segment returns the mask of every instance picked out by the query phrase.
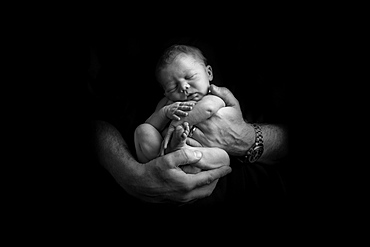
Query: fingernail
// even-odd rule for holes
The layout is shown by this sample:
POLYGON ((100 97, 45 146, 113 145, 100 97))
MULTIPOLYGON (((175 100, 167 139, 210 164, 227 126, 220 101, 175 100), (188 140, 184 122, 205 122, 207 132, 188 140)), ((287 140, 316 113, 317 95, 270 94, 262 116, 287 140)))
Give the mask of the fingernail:
POLYGON ((201 152, 196 150, 195 152, 194 150, 194 154, 196 158, 201 158, 202 157, 202 153, 201 152))

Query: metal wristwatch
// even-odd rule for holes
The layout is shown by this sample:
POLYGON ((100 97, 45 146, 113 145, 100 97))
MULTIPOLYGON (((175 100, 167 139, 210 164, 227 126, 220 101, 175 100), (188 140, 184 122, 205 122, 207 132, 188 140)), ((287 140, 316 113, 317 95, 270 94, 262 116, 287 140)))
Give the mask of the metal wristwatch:
POLYGON ((260 126, 256 124, 252 124, 252 125, 254 128, 256 136, 254 144, 249 148, 244 157, 242 161, 244 163, 253 163, 257 161, 262 155, 264 150, 263 139, 262 131, 260 126))

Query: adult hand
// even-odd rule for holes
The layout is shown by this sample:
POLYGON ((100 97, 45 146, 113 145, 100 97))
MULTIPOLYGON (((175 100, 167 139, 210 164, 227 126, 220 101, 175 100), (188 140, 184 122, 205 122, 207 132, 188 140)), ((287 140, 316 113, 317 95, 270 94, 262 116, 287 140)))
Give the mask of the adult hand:
POLYGON ((211 154, 207 155, 206 151, 201 151, 188 148, 184 148, 157 158, 145 164, 138 163, 128 149, 125 141, 117 129, 112 125, 103 121, 97 121, 95 141, 95 145, 98 157, 100 162, 115 179, 120 186, 128 193, 135 197, 147 202, 159 203, 166 202, 173 202, 184 203, 196 200, 210 195, 215 187, 219 178, 232 171, 229 165, 220 166, 217 162, 207 162, 207 157, 214 157, 211 154), (186 174, 179 166, 191 164, 205 170, 195 174, 186 174))
POLYGON ((140 177, 135 179, 135 183, 134 190, 128 191, 134 196, 148 202, 160 203, 161 202, 172 202, 185 203, 209 196, 213 191, 217 183, 219 178, 231 172, 231 168, 227 165, 220 166, 217 168, 211 167, 211 165, 203 161, 204 156, 202 152, 187 148, 184 148, 157 158, 145 164, 140 165, 143 172, 140 177), (193 165, 204 170, 196 174, 188 174, 183 171, 180 166, 189 164, 193 165))
MULTIPOLYGON (((232 93, 226 87, 218 87, 214 85, 210 85, 210 93, 218 96, 224 100, 226 106, 217 111, 212 117, 201 123, 197 124, 197 129, 193 134, 192 138, 199 142, 204 146, 211 147, 218 147, 225 150, 230 155, 240 156, 244 154, 254 142, 254 130, 252 125, 247 124, 243 118, 239 103, 232 93)), ((189 143, 190 146, 193 143, 189 143)), ((197 146, 194 143, 193 146, 197 146)))

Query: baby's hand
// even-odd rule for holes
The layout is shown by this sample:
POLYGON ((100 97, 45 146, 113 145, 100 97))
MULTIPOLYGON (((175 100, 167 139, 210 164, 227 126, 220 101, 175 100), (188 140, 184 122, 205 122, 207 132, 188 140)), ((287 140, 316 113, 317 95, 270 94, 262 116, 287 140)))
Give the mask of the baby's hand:
POLYGON ((185 117, 189 114, 185 111, 190 111, 194 108, 192 107, 196 104, 193 102, 175 102, 171 104, 164 107, 166 107, 165 109, 166 115, 169 119, 174 120, 181 120, 180 116, 181 117, 185 117))

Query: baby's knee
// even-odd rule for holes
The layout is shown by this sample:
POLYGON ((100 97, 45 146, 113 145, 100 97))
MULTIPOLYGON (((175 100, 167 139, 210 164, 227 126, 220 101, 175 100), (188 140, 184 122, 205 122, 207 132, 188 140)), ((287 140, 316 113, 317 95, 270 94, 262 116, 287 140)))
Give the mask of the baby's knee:
POLYGON ((134 134, 135 139, 139 141, 140 140, 146 139, 154 135, 155 136, 157 135, 157 131, 152 125, 145 123, 143 123, 136 127, 134 134))
POLYGON ((161 141, 162 143, 162 138, 159 132, 151 125, 146 123, 142 123, 135 129, 134 136, 136 149, 143 153, 146 156, 155 157, 160 147, 161 141))
POLYGON ((140 124, 140 125, 136 127, 134 134, 135 138, 139 137, 144 136, 147 131, 148 127, 149 129, 149 124, 143 123, 145 124, 140 124))

